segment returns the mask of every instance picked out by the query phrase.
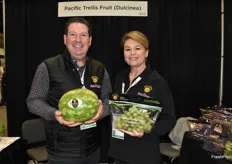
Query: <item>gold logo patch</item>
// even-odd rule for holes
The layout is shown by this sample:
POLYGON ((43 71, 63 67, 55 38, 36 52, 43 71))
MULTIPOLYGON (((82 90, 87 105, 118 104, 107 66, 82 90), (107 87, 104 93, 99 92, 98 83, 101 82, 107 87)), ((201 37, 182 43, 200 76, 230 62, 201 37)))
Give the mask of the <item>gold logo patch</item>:
POLYGON ((112 97, 113 100, 118 100, 118 95, 117 94, 113 94, 112 97))
POLYGON ((147 85, 145 86, 144 87, 144 92, 147 93, 151 91, 152 90, 152 86, 147 85))
POLYGON ((99 78, 96 76, 92 76, 91 78, 93 82, 93 83, 97 83, 99 78))

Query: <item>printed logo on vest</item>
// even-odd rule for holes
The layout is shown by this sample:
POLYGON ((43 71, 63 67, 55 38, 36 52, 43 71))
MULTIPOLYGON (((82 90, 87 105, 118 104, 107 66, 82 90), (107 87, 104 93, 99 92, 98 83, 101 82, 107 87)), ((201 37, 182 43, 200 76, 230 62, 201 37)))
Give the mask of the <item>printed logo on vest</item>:
POLYGON ((112 97, 113 100, 118 100, 118 96, 119 97, 117 94, 113 94, 112 97))
POLYGON ((140 96, 148 98, 150 98, 150 96, 145 93, 138 92, 137 95, 140 96))
POLYGON ((145 93, 149 93, 152 89, 152 86, 148 85, 145 85, 144 87, 144 91, 145 93))
POLYGON ((101 86, 96 84, 90 84, 90 88, 101 88, 101 86))
POLYGON ((91 78, 93 82, 93 83, 97 83, 99 78, 96 76, 92 76, 91 78))

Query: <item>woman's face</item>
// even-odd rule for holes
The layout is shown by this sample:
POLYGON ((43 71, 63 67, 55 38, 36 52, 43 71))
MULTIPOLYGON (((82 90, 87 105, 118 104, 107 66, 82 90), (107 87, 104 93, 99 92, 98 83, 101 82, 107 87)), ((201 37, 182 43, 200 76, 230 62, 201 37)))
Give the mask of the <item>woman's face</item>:
POLYGON ((146 65, 146 58, 148 55, 148 50, 146 50, 144 46, 143 46, 138 42, 134 40, 130 39, 129 39, 125 41, 124 46, 124 58, 126 62, 126 63, 132 67, 138 67, 146 65))

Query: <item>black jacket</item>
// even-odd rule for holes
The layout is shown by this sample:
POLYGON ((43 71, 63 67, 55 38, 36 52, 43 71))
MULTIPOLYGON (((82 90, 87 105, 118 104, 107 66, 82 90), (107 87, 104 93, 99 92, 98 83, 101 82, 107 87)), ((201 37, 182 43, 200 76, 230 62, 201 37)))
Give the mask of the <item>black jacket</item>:
MULTIPOLYGON (((56 121, 46 121, 45 126, 47 141, 47 146, 48 152, 52 155, 62 157, 66 157, 75 158, 84 157, 89 155, 98 149, 99 145, 99 131, 98 127, 82 130, 80 130, 80 126, 69 128, 71 127, 64 126, 60 124, 56 121)), ((81 88, 82 86, 79 73, 73 64, 71 60, 71 56, 67 52, 52 58, 45 60, 49 75, 49 79, 50 83, 48 97, 47 102, 52 106, 58 109, 58 104, 59 100, 63 94, 72 89, 81 88)), ((86 67, 84 77, 84 83, 85 87, 94 91, 99 97, 101 94, 101 89, 102 81, 104 74, 104 66, 100 63, 90 58, 90 59, 86 61, 86 67)))
MULTIPOLYGON (((159 137, 164 134, 170 131, 174 126, 176 121, 175 116, 175 112, 173 99, 172 94, 167 83, 161 76, 158 72, 151 70, 148 65, 145 70, 139 75, 142 79, 136 84, 128 90, 127 94, 133 95, 137 95, 153 99, 159 101, 162 105, 162 111, 150 134, 146 134, 140 139, 136 137, 132 137, 126 134, 125 133, 124 140, 116 139, 111 137, 109 155, 114 158, 121 160, 129 164, 159 164, 160 160, 159 137), (145 88, 150 88, 146 91, 145 88)), ((129 86, 129 75, 130 69, 127 69, 118 74, 115 81, 114 93, 122 94, 122 83, 125 83, 125 93, 129 86)))

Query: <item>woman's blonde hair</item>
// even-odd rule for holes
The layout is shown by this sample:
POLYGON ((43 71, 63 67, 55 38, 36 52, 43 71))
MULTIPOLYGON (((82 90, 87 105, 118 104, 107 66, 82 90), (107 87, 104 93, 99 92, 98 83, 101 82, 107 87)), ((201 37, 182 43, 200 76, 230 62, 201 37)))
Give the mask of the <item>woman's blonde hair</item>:
POLYGON ((124 45, 126 41, 126 40, 131 39, 138 42, 147 50, 149 49, 149 42, 147 38, 142 32, 138 31, 131 31, 129 32, 125 34, 124 34, 121 40, 121 46, 124 47, 124 45))

